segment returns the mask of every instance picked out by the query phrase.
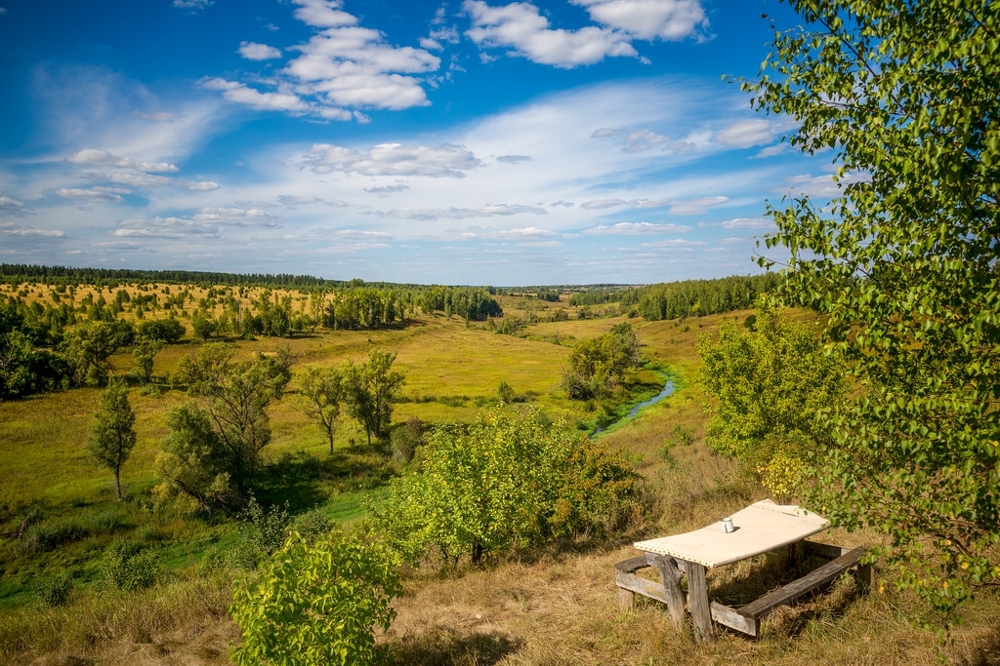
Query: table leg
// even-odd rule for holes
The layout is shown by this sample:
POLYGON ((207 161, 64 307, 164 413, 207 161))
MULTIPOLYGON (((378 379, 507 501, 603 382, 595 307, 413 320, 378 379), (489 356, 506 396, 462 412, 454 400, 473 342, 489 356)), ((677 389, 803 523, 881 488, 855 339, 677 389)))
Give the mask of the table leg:
POLYGON ((675 626, 681 627, 683 623, 684 609, 684 597, 680 585, 681 572, 674 558, 668 555, 660 555, 646 552, 646 558, 648 563, 659 571, 662 583, 666 596, 669 615, 675 626))
POLYGON ((688 582, 688 605, 690 609, 697 639, 703 642, 713 642, 715 637, 710 605, 707 593, 706 570, 704 565, 688 561, 686 565, 688 582))

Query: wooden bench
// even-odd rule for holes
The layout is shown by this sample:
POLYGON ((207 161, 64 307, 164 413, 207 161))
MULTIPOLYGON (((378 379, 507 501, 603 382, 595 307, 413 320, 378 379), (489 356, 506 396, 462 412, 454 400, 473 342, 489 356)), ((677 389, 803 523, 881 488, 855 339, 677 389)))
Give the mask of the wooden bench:
MULTIPOLYGON (((800 545, 806 552, 833 559, 804 576, 775 590, 744 606, 734 608, 715 602, 710 603, 711 620, 753 637, 759 636, 761 619, 776 608, 790 603, 821 586, 830 582, 846 571, 852 570, 861 584, 867 587, 872 584, 872 567, 859 562, 866 552, 864 546, 852 549, 809 541, 804 541, 789 547, 793 551, 800 545)), ((637 593, 667 604, 671 618, 678 626, 683 619, 684 596, 680 586, 680 575, 693 573, 689 569, 705 569, 671 557, 647 553, 615 564, 616 582, 619 588, 619 607, 624 611, 633 609, 637 593), (635 572, 647 567, 657 568, 661 578, 661 583, 637 576, 635 572)), ((701 627, 699 633, 706 638, 712 633, 710 627, 701 627)), ((697 615, 691 594, 695 590, 689 589, 689 602, 693 615, 697 615)), ((697 629, 707 618, 694 617, 697 629)), ((689 588, 699 583, 689 577, 689 588)))

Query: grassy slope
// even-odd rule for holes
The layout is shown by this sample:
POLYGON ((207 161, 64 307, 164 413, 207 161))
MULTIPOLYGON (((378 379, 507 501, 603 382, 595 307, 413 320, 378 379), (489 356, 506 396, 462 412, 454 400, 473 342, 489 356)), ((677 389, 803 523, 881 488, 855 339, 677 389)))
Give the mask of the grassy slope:
MULTIPOLYGON (((631 615, 617 613, 612 564, 636 553, 628 543, 639 537, 696 528, 763 495, 736 482, 733 464, 712 454, 703 442, 704 415, 693 344, 699 334, 713 332, 720 316, 679 322, 634 322, 647 357, 674 370, 683 389, 641 413, 634 421, 603 436, 605 443, 632 452, 658 495, 658 514, 621 542, 596 549, 569 543, 560 552, 480 571, 417 571, 406 575, 406 595, 397 602, 398 618, 383 640, 393 647, 398 664, 592 664, 809 663, 927 663, 936 660, 940 648, 933 635, 914 627, 913 600, 890 590, 861 597, 848 582, 837 583, 831 593, 776 612, 765 623, 763 640, 755 642, 727 634, 715 646, 697 646, 671 626, 661 606, 645 602, 631 615), (672 447, 666 460, 660 451, 677 424, 694 434, 692 445, 672 447)), ((413 415, 430 422, 473 418, 478 410, 474 398, 492 398, 501 379, 520 392, 535 392, 546 410, 579 419, 589 416, 561 396, 557 381, 570 350, 566 342, 603 333, 621 318, 537 324, 527 329, 528 340, 496 335, 431 316, 406 329, 371 333, 343 333, 296 339, 290 343, 301 364, 339 364, 344 358, 364 359, 371 344, 398 351, 397 365, 408 374, 407 397, 469 397, 459 408, 435 401, 398 404, 394 421, 413 415)), ((63 610, 41 613, 29 608, 0 611, 0 632, 15 627, 56 634, 35 663, 65 663, 70 654, 110 664, 226 663, 226 645, 238 635, 225 613, 226 582, 204 582, 182 567, 175 581, 138 596, 120 600, 87 597, 63 610)), ((43 502, 50 513, 96 511, 113 505, 108 475, 88 461, 82 451, 97 392, 77 389, 17 403, 0 404, 0 503, 12 507, 32 497, 43 502)), ((133 392, 140 442, 122 477, 129 488, 138 493, 153 483, 152 460, 163 432, 162 421, 168 407, 184 398, 173 391, 152 399, 133 392)), ((942 653, 961 663, 995 663, 1000 637, 994 621, 1000 602, 989 594, 963 610, 963 625, 942 653)), ((272 410, 274 437, 268 456, 300 449, 322 457, 326 448, 319 431, 304 418, 293 395, 272 410)), ((708 582, 715 592, 744 595, 770 582, 766 558, 713 572, 708 582)), ((342 517, 356 516, 357 493, 344 492, 328 499, 327 512, 342 517)), ((156 373, 168 371, 194 345, 179 345, 158 356, 156 373)), ((274 340, 239 345, 242 353, 274 348, 274 340)), ((354 425, 343 423, 338 441, 363 437, 354 425)), ((857 543, 865 535, 830 534, 839 543, 857 543)), ((178 528, 174 543, 191 535, 178 528)), ((337 464, 351 462, 345 453, 337 464)))

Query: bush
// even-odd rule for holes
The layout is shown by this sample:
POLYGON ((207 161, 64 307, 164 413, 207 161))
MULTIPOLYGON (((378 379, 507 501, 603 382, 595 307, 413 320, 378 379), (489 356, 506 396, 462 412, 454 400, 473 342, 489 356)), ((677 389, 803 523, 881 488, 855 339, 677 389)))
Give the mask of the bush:
POLYGON ((128 592, 149 587, 155 583, 159 576, 160 570, 157 554, 153 551, 145 548, 138 542, 128 539, 118 539, 106 550, 102 571, 104 583, 109 588, 123 592, 128 592))
POLYGON ((70 594, 73 587, 73 583, 70 576, 64 572, 57 575, 44 577, 37 581, 33 588, 34 595, 39 602, 46 606, 52 607, 64 605, 68 600, 70 594))
POLYGON ((468 555, 474 564, 486 557, 500 557, 567 536, 608 532, 624 526, 629 518, 642 510, 640 477, 620 454, 610 452, 560 422, 554 424, 535 409, 522 413, 499 407, 484 413, 480 424, 438 426, 424 452, 422 472, 391 480, 387 499, 368 508, 373 527, 402 558, 415 563, 432 547, 452 561, 468 555))
POLYGON ((237 581, 229 610, 242 632, 242 643, 231 650, 231 656, 237 664, 282 664, 287 666, 321 664, 340 665, 359 665, 376 663, 380 651, 374 640, 375 626, 387 630, 395 614, 388 603, 402 591, 390 554, 376 544, 365 544, 333 532, 311 543, 296 532, 285 543, 261 568, 257 575, 237 581))

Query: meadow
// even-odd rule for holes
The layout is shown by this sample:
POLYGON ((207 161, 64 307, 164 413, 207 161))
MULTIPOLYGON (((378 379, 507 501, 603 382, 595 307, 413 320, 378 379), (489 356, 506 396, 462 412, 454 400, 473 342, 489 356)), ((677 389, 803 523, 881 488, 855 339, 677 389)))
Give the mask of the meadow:
MULTIPOLYGON (((920 606, 914 596, 893 590, 893 573, 876 567, 876 588, 863 594, 847 576, 822 593, 768 616, 759 641, 724 633, 715 645, 695 645, 689 633, 673 629, 662 606, 645 600, 630 614, 619 613, 612 565, 636 554, 632 541, 697 528, 768 494, 739 476, 735 462, 714 453, 705 442, 706 398, 699 384, 698 336, 713 336, 724 319, 742 322, 751 311, 652 322, 596 306, 588 319, 578 319, 579 308, 517 296, 500 296, 504 311, 532 320, 515 335, 498 335, 481 324, 439 314, 410 313, 403 325, 372 331, 305 331, 292 337, 231 341, 241 357, 287 345, 298 368, 363 361, 371 347, 392 351, 407 380, 391 417, 395 427, 413 417, 426 424, 473 421, 482 408, 495 402, 502 381, 523 401, 588 433, 602 416, 612 419, 659 390, 666 375, 678 385, 674 394, 598 435, 609 446, 626 452, 648 482, 653 510, 645 521, 607 542, 567 541, 502 564, 406 569, 395 622, 380 638, 397 664, 802 664, 818 661, 847 664, 1000 663, 999 598, 989 590, 961 609, 951 632, 944 636, 922 626, 941 627, 941 620, 920 606), (618 405, 570 400, 559 382, 574 343, 603 334, 625 320, 635 328, 647 368, 638 372, 618 405), (560 309, 569 316, 560 322, 541 315, 560 309)), ((75 387, 0 404, 0 659, 6 663, 65 664, 227 664, 228 646, 239 640, 239 631, 227 613, 234 573, 205 566, 211 555, 235 547, 241 535, 231 520, 181 516, 153 505, 149 491, 158 481, 153 462, 166 433, 166 412, 188 398, 168 381, 181 359, 199 348, 189 334, 178 344, 166 346, 155 358, 155 389, 131 387, 139 443, 121 472, 127 500, 116 502, 111 474, 93 463, 84 450, 99 390, 75 387), (124 594, 100 586, 101 555, 114 540, 124 536, 140 540, 157 551, 163 574, 153 587, 124 594), (39 600, 45 581, 63 576, 74 580, 67 603, 50 607, 39 600)), ((289 506, 293 515, 315 510, 350 529, 363 516, 363 505, 399 470, 380 444, 367 447, 363 430, 342 416, 332 456, 319 428, 307 418, 293 380, 290 393, 270 409, 273 440, 263 451, 274 481, 261 487, 261 503, 289 506)), ((764 557, 710 572, 709 587, 737 598, 753 596, 778 583, 773 560, 764 557)), ((30 301, 51 298, 48 285, 3 286, 30 301)), ((872 543, 874 535, 833 531, 825 537, 842 544, 872 543)), ((102 295, 94 286, 76 289, 75 300, 102 295)), ((127 352, 113 359, 123 373, 132 365, 127 352)), ((188 286, 195 302, 208 296, 208 288, 188 286)), ((289 291, 303 311, 309 297, 289 291)), ((806 322, 812 315, 795 311, 789 315, 806 322)))

